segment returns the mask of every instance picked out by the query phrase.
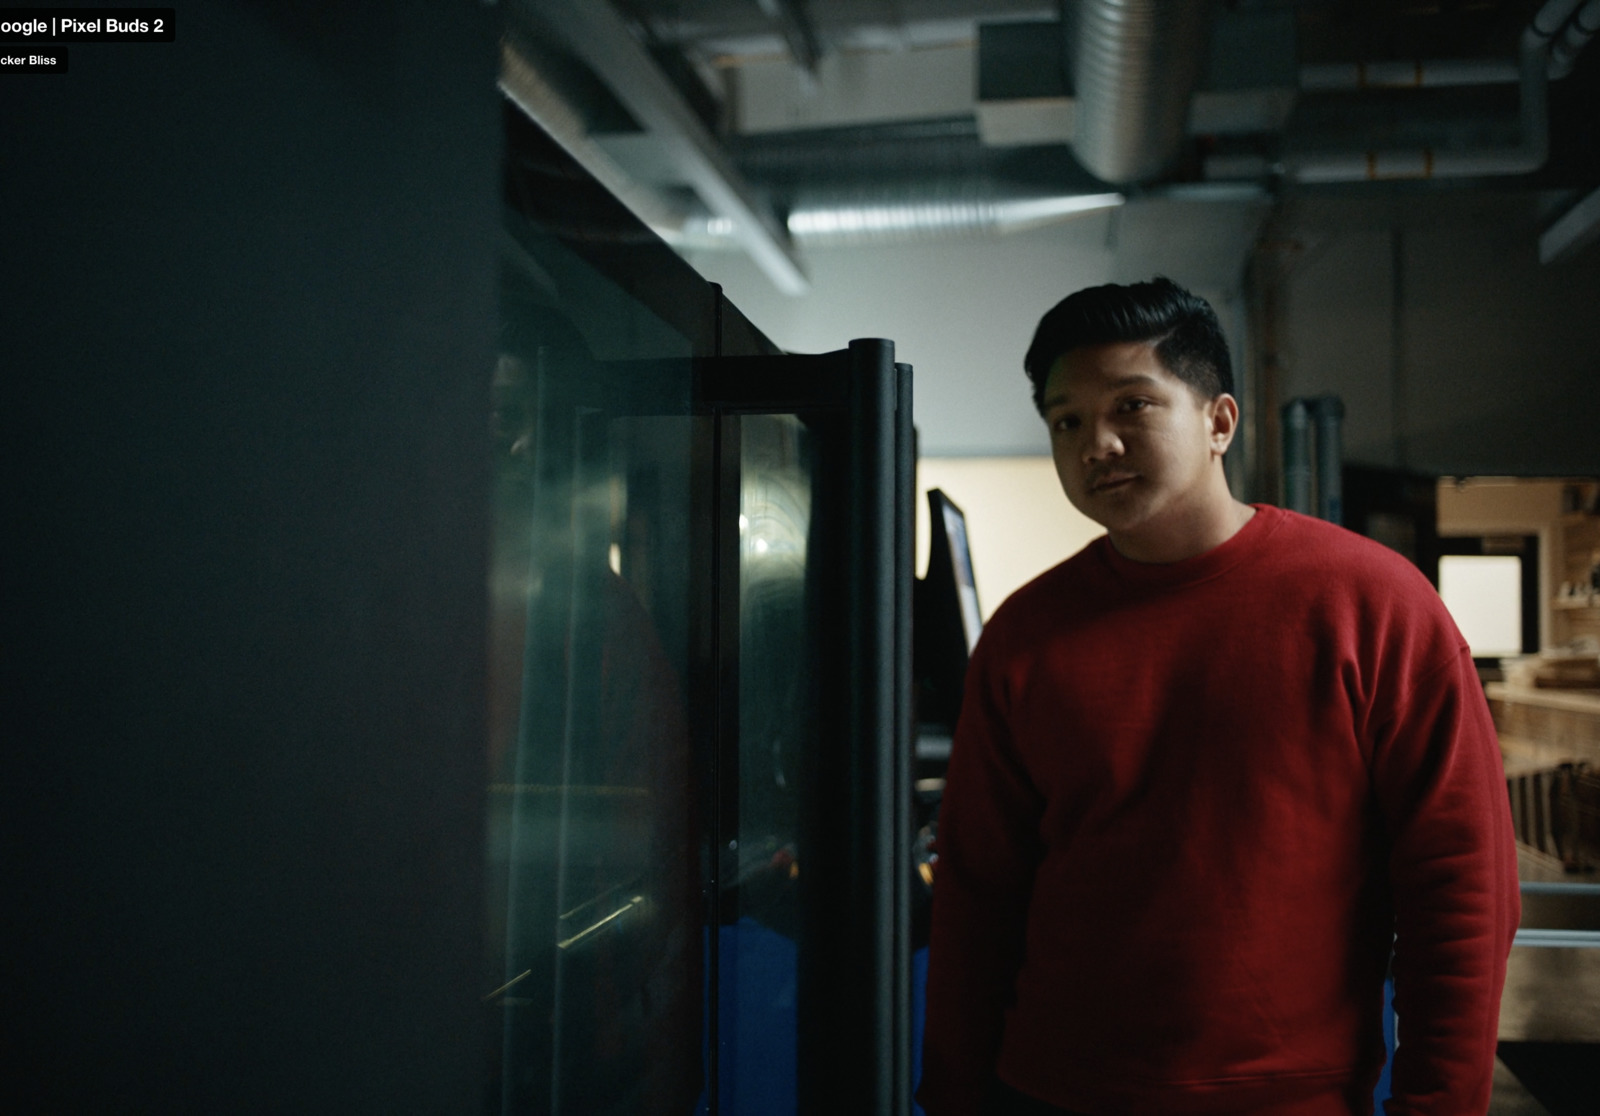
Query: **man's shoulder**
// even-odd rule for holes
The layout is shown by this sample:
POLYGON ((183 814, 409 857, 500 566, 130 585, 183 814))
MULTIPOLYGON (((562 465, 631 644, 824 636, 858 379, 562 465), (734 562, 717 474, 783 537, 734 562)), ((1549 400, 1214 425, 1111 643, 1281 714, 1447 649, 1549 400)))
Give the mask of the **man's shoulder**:
POLYGON ((1269 593, 1281 602, 1292 585, 1294 598, 1303 601, 1308 609, 1343 618, 1357 628, 1392 640, 1404 631, 1408 638, 1420 638, 1426 632, 1443 643, 1459 643, 1453 623, 1432 583, 1412 560, 1387 546, 1340 526, 1297 513, 1278 511, 1285 519, 1271 541, 1265 564, 1279 575, 1269 593))
POLYGON ((1340 576, 1343 580, 1389 587, 1427 585, 1426 579, 1414 563, 1390 547, 1336 524, 1284 509, 1271 508, 1266 510, 1281 520, 1262 545, 1269 560, 1313 572, 1320 571, 1340 576))

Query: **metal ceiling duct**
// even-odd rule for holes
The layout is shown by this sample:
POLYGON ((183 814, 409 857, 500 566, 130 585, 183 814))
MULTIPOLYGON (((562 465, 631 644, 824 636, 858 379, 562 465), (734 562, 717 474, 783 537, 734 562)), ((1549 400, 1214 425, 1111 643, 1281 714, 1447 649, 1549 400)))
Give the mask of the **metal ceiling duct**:
POLYGON ((1202 73, 1209 37, 1213 0, 1079 0, 1066 23, 1073 84, 1077 100, 1076 133, 1071 144, 1080 163, 1103 180, 1119 184, 1148 181, 1162 175, 1179 155, 1191 99, 1202 73))

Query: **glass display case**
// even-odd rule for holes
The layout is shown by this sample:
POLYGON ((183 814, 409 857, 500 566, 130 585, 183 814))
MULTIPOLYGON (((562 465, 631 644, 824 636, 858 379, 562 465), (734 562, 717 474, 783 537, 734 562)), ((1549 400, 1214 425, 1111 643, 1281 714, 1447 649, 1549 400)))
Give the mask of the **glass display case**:
POLYGON ((489 936, 483 1000, 492 1024, 490 1112, 584 1114, 905 1111, 909 1103, 907 908, 909 845, 910 372, 886 341, 857 341, 823 356, 784 355, 526 119, 508 106, 501 347, 495 378, 494 530, 490 578, 489 936))

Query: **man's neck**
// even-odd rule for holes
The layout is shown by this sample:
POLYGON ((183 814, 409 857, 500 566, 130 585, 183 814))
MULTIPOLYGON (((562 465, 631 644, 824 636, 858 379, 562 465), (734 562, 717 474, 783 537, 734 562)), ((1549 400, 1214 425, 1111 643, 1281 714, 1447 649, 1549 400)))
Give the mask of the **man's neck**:
POLYGON ((1224 487, 1222 499, 1208 502, 1202 507, 1187 510, 1174 519, 1165 517, 1160 521, 1129 532, 1110 534, 1110 541, 1120 554, 1133 561, 1154 564, 1174 563, 1205 553, 1228 541, 1255 515, 1255 508, 1233 499, 1224 487))

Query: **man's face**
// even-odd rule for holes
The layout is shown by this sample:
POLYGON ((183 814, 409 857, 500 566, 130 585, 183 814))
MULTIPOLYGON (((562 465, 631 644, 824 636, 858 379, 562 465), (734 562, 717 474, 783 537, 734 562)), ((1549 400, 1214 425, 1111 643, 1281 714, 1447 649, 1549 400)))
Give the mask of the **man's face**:
POLYGON ((1227 394, 1208 401, 1163 367, 1149 342, 1126 342, 1084 347, 1068 351, 1055 362, 1047 380, 1043 403, 1057 473, 1072 505, 1108 529, 1114 539, 1139 536, 1155 542, 1165 532, 1181 532, 1220 499, 1229 503, 1225 482, 1213 474, 1213 462, 1231 441, 1236 406, 1227 394))

